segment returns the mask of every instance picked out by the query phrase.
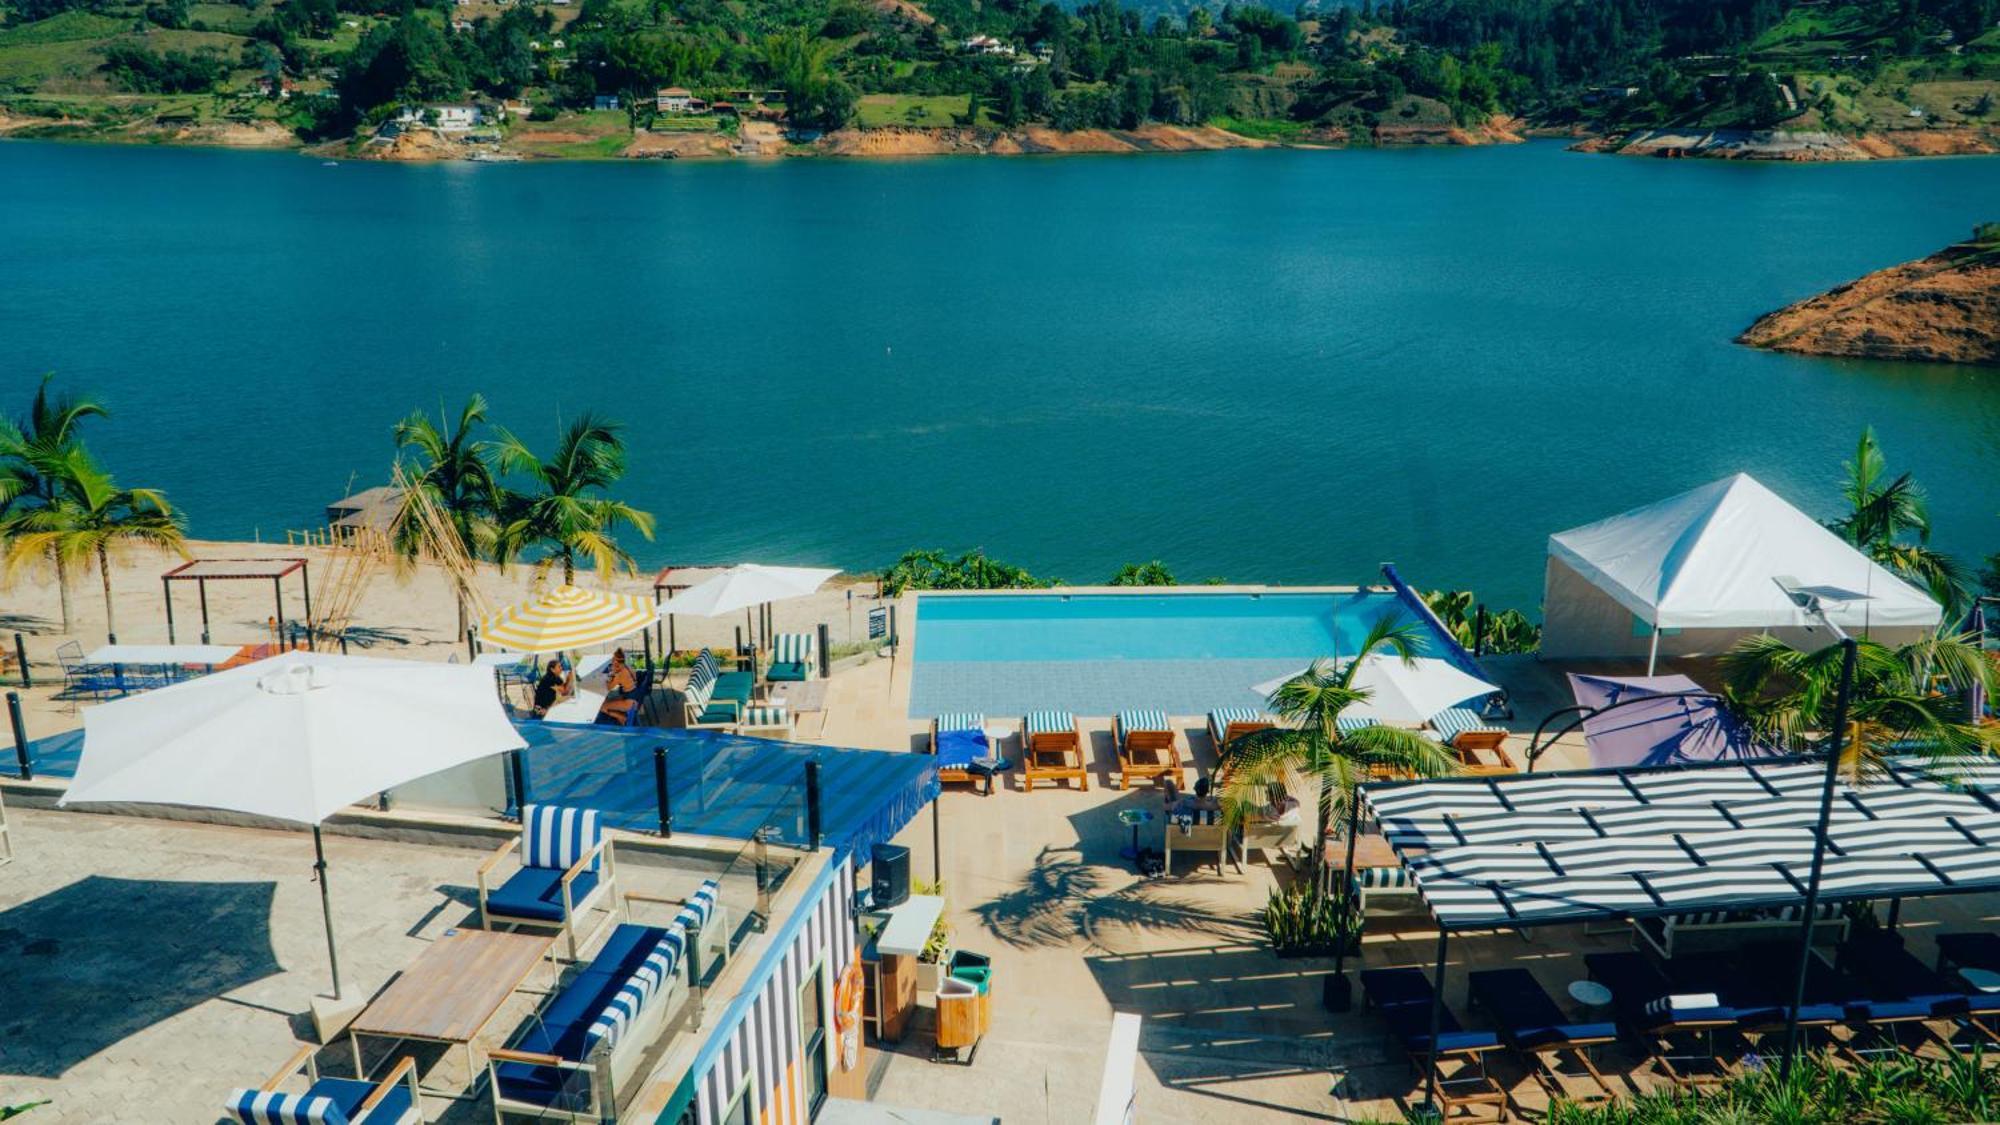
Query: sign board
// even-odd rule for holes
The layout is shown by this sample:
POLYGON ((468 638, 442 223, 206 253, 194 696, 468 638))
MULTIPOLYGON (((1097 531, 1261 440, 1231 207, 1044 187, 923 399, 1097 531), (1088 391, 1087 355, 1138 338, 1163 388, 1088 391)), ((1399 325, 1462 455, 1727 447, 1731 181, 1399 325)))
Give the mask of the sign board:
POLYGON ((867 635, 870 640, 877 640, 886 636, 888 627, 888 607, 876 607, 868 610, 867 627, 867 635))
POLYGON ((1138 1044, 1142 1018, 1135 1013, 1115 1013, 1112 1025, 1095 1118, 1095 1125, 1131 1125, 1137 1118, 1135 1070, 1138 1059, 1138 1044))

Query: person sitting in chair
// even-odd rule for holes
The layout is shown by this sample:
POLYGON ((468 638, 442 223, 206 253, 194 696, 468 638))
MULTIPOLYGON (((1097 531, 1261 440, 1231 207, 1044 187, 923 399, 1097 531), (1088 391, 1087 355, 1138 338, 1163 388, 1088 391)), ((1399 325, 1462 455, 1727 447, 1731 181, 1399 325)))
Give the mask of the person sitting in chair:
POLYGON ((606 694, 597 716, 597 722, 623 726, 630 713, 640 702, 636 697, 637 679, 627 660, 624 649, 615 649, 606 671, 606 694))
POLYGON ((533 692, 532 715, 538 719, 544 718, 549 710, 559 701, 571 698, 575 690, 574 675, 559 652, 550 657, 533 692))

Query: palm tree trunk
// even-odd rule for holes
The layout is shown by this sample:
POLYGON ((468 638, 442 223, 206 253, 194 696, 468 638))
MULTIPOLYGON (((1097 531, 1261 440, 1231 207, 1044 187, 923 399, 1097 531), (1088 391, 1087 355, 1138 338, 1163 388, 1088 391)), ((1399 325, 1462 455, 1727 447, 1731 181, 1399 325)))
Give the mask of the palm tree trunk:
POLYGON ((563 563, 564 585, 573 585, 575 570, 573 557, 564 554, 563 559, 563 563))
POLYGON ((66 564, 60 552, 52 547, 50 552, 54 565, 59 593, 62 632, 66 635, 73 633, 73 613, 66 564))
POLYGON ((112 585, 108 567, 108 554, 101 542, 97 549, 97 562, 100 570, 106 609, 106 631, 109 636, 115 637, 116 631, 112 592, 112 585))

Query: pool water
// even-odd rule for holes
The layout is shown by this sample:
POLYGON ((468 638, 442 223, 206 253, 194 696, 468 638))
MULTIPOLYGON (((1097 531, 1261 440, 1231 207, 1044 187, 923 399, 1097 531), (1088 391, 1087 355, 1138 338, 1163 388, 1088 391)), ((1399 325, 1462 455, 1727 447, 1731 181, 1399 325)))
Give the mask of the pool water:
MULTIPOLYGON (((1255 704, 1250 685, 1293 672, 1315 658, 1351 656, 1377 620, 1420 621, 1393 592, 1349 592, 1263 593, 926 595, 917 599, 911 715, 922 718, 948 711, 977 711, 1007 717, 1046 707, 1101 717, 1126 708, 1159 708, 1176 715, 1198 715, 1216 707, 1255 704)), ((1432 647, 1428 628, 1420 650, 1432 647)))

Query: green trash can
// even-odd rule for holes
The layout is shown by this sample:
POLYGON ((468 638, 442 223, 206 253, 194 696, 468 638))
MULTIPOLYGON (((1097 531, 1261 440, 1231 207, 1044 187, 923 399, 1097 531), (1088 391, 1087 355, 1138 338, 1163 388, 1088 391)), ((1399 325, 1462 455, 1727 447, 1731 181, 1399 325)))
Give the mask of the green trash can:
POLYGON ((991 968, 968 967, 951 969, 949 976, 953 979, 960 980, 975 985, 982 994, 989 991, 990 986, 991 968))

